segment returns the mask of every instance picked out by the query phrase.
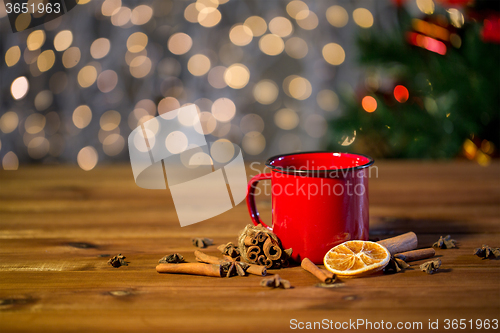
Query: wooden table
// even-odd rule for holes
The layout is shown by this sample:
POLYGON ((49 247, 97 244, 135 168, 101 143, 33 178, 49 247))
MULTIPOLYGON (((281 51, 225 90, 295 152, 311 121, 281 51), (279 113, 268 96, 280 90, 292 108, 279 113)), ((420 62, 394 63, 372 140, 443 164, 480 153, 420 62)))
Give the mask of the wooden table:
MULTIPOLYGON (((317 279, 297 266, 275 272, 293 284, 293 289, 268 289, 259 286, 259 276, 223 278, 159 274, 154 270, 158 260, 168 253, 181 252, 188 261, 194 262, 192 237, 212 237, 216 245, 236 240, 237 234, 250 220, 244 203, 221 215, 200 223, 180 228, 168 191, 139 189, 134 182, 129 165, 101 166, 87 173, 73 166, 42 166, 22 167, 17 171, 0 171, 0 331, 63 332, 129 331, 146 332, 274 332, 291 331, 295 323, 319 322, 346 323, 364 320, 376 325, 382 321, 393 324, 421 322, 423 331, 427 331, 429 323, 439 320, 439 331, 443 332, 446 319, 466 320, 467 329, 478 320, 500 319, 500 260, 484 260, 472 255, 474 249, 484 244, 500 247, 500 165, 497 161, 487 167, 464 161, 446 163, 378 161, 379 178, 370 180, 370 209, 371 237, 383 238, 409 231, 417 232, 420 247, 428 247, 442 235, 451 234, 459 245, 457 249, 437 250, 443 268, 435 275, 424 274, 417 266, 402 273, 347 280, 335 288, 317 288, 317 279), (131 263, 115 269, 107 264, 108 256, 123 253, 131 263)), ((270 198, 259 198, 258 204, 264 219, 269 220, 270 198)), ((216 246, 210 246, 205 252, 216 255, 216 246)), ((361 325, 358 330, 371 330, 361 325)))

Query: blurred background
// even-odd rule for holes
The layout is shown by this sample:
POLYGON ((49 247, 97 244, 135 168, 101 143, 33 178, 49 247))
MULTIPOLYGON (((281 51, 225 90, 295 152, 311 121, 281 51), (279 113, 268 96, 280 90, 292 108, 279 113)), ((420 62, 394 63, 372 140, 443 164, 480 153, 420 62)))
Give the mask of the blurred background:
MULTIPOLYGON (((127 139, 130 132, 142 123, 181 106, 194 103, 198 108, 207 141, 228 140, 241 146, 246 160, 264 160, 273 155, 298 151, 327 149, 363 153, 379 158, 401 158, 466 159, 488 166, 500 145, 500 1, 470 0, 362 0, 356 1, 316 0, 312 1, 258 0, 80 0, 67 14, 32 28, 38 14, 22 14, 9 21, 4 4, 0 4, 0 166, 13 171, 24 164, 77 164, 86 171, 103 164, 129 161, 127 139)), ((47 3, 42 0, 29 0, 27 4, 47 3)))

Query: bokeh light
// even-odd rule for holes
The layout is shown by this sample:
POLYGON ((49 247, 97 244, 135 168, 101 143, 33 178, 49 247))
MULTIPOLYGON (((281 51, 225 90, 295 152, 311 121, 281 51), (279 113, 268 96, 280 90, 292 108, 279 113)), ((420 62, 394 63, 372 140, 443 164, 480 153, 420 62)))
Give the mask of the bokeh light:
POLYGON ((277 35, 273 34, 267 34, 263 36, 262 36, 259 41, 259 47, 262 52, 266 54, 271 56, 275 56, 281 53, 284 49, 284 43, 282 39, 282 38, 277 35))
POLYGON ((279 92, 279 87, 274 81, 270 80, 261 80, 254 86, 253 91, 253 95, 256 101, 260 103, 265 105, 272 104, 277 99, 279 92))
POLYGON ((17 64, 21 56, 21 52, 19 46, 12 46, 6 51, 5 56, 5 61, 8 67, 11 67, 17 64))
POLYGON ((211 69, 208 74, 207 78, 210 85, 214 88, 218 89, 222 89, 226 87, 227 85, 224 78, 224 72, 225 74, 227 68, 223 66, 216 66, 211 69))
POLYGON ((37 60, 37 65, 40 72, 45 72, 51 69, 55 62, 55 55, 54 51, 50 50, 47 50, 42 52, 39 56, 37 60))
POLYGON ((430 15, 434 13, 435 6, 433 0, 416 0, 416 3, 419 10, 424 13, 428 15, 430 15))
POLYGON ((204 27, 209 28, 216 26, 221 20, 222 16, 219 10, 213 7, 205 7, 199 11, 197 20, 200 25, 204 27))
POLYGON ((127 42, 127 48, 130 52, 135 53, 141 52, 146 47, 148 43, 148 39, 147 35, 141 32, 135 32, 128 37, 127 42))
POLYGON ((312 91, 312 87, 308 79, 295 75, 291 75, 286 78, 283 82, 283 88, 286 94, 298 100, 304 100, 310 97, 312 91))
POLYGON ((153 14, 153 10, 150 6, 146 5, 139 5, 132 10, 131 17, 131 22, 135 25, 142 25, 147 23, 152 18, 153 14))
POLYGON ((24 125, 26 132, 30 134, 36 134, 43 130, 45 126, 46 122, 46 118, 41 114, 37 113, 34 113, 29 116, 25 119, 24 125))
POLYGON ((69 48, 71 45, 73 41, 73 35, 71 31, 69 30, 62 30, 64 31, 60 31, 54 38, 54 42, 53 40, 55 50, 59 51, 63 51, 69 48))
POLYGON ((242 89, 247 85, 250 78, 250 71, 245 65, 237 63, 232 65, 227 68, 224 74, 224 80, 228 86, 234 89, 242 89))
POLYGON ((97 82, 97 86, 100 91, 104 93, 107 93, 113 90, 116 86, 118 82, 118 76, 116 72, 112 70, 105 70, 98 75, 97 82))
POLYGON ((35 30, 29 34, 26 40, 27 49, 31 51, 33 51, 41 48, 45 42, 46 38, 45 32, 42 30, 35 30))
POLYGON ((230 161, 233 157, 235 152, 234 146, 229 140, 225 139, 218 139, 211 145, 210 150, 210 154, 213 159, 217 162, 222 163, 226 163, 230 161))
POLYGON ((19 166, 19 161, 17 156, 14 152, 10 151, 4 155, 4 156, 2 160, 2 166, 4 170, 17 170, 19 166))
POLYGON ((291 22, 287 18, 278 16, 278 17, 273 18, 269 23, 269 29, 271 33, 277 35, 281 37, 286 37, 293 33, 293 27, 291 22))
POLYGON ((229 37, 232 43, 236 45, 241 46, 247 45, 252 41, 253 37, 252 30, 248 27, 242 24, 237 24, 231 28, 229 33, 229 37))
POLYGON ((216 120, 222 122, 229 122, 235 115, 236 111, 236 107, 234 103, 231 99, 227 98, 220 98, 215 100, 212 106, 211 111, 216 120))
POLYGON ((289 130, 293 129, 297 127, 299 123, 299 117, 295 111, 291 109, 285 108, 283 108, 276 112, 274 116, 275 125, 284 130, 289 130))
POLYGON ((305 57, 308 53, 308 47, 307 42, 303 39, 299 37, 290 37, 285 43, 285 52, 291 57, 297 59, 301 59, 305 57))
POLYGON ((242 147, 245 152, 250 155, 257 155, 263 152, 266 146, 266 139, 260 132, 254 131, 245 134, 242 140, 242 147))
POLYGON ((303 29, 308 30, 312 30, 316 28, 318 26, 319 22, 317 15, 314 12, 310 11, 304 12, 306 11, 302 11, 297 14, 296 21, 299 26, 303 29), (307 14, 308 15, 303 15, 303 14, 307 14))
POLYGON ((193 43, 191 37, 184 33, 180 33, 180 32, 172 35, 169 39, 167 44, 170 52, 177 55, 181 55, 187 53, 191 48, 193 43))
POLYGON ((338 44, 334 43, 331 43, 327 44, 323 47, 322 52, 323 57, 329 64, 334 65, 339 65, 343 63, 345 59, 345 52, 343 48, 338 44))
POLYGON ((111 156, 115 156, 122 152, 123 149, 125 145, 125 139, 120 134, 114 133, 109 135, 103 140, 103 150, 106 155, 111 156))
POLYGON ((83 67, 79 72, 77 77, 79 85, 83 88, 87 88, 94 84, 97 78, 97 71, 95 67, 90 65, 83 67))
POLYGON ((370 113, 373 112, 377 109, 377 102, 374 97, 370 96, 365 96, 362 100, 362 106, 365 111, 370 113))
POLYGON ((36 96, 34 100, 34 104, 37 111, 41 111, 45 110, 52 104, 53 100, 53 95, 51 91, 49 90, 41 90, 36 96))
POLYGON ((261 116, 252 113, 244 116, 242 118, 240 122, 240 128, 243 133, 248 133, 253 131, 262 133, 264 129, 265 125, 264 121, 261 116))
POLYGON ((257 16, 251 16, 245 20, 244 25, 250 29, 252 33, 253 37, 258 37, 263 35, 267 30, 267 24, 265 20, 261 17, 257 16))
POLYGON ((167 150, 173 154, 177 154, 182 152, 185 151, 188 146, 188 139, 186 135, 182 132, 180 131, 172 131, 172 132, 168 134, 165 143, 167 150))
POLYGON ((353 19, 355 23, 359 26, 363 28, 369 28, 373 25, 374 21, 373 16, 369 10, 365 8, 358 8, 353 11, 353 19))
POLYGON ((309 11, 309 8, 307 4, 301 1, 299 1, 293 0, 295 1, 291 1, 287 4, 286 9, 287 13, 294 19, 301 18, 305 17, 309 11))
POLYGON ((104 16, 108 16, 109 17, 113 15, 118 12, 122 5, 122 1, 120 0, 105 0, 102 5, 101 7, 101 11, 104 16))
POLYGON ((334 6, 329 7, 326 12, 326 17, 329 23, 333 26, 339 28, 346 26, 348 22, 349 18, 349 16, 346 10, 342 7, 337 5, 332 5, 334 6))
POLYGON ((11 93, 14 99, 18 100, 23 98, 24 97, 25 97, 28 92, 29 88, 29 84, 27 78, 24 76, 22 76, 17 78, 12 82, 11 87, 11 93))
POLYGON ((77 47, 70 47, 63 53, 62 60, 63 66, 67 68, 71 68, 77 65, 79 62, 81 58, 81 53, 79 48, 77 47))
POLYGON ((89 171, 93 169, 97 164, 98 160, 98 156, 97 152, 95 148, 91 146, 86 146, 80 150, 77 156, 77 162, 80 168, 86 171, 89 171))
POLYGON ((409 97, 409 92, 407 88, 402 85, 397 85, 394 89, 393 93, 395 98, 399 103, 403 103, 407 101, 409 97))
POLYGON ((9 111, 5 113, 0 117, 0 130, 4 133, 10 133, 14 131, 17 127, 19 123, 19 119, 17 113, 12 111, 9 111))
POLYGON ((334 91, 327 89, 325 89, 320 91, 317 95, 316 100, 322 110, 331 112, 336 110, 337 109, 339 104, 339 100, 337 95, 334 91))
POLYGON ((97 38, 91 45, 90 50, 91 56, 95 59, 100 59, 106 56, 109 52, 111 47, 110 40, 106 38, 97 38))
POLYGON ((109 131, 113 130, 119 126, 121 120, 121 116, 120 113, 114 110, 109 110, 102 114, 100 118, 100 125, 101 129, 105 131, 109 131))
POLYGON ((72 120, 74 124, 77 128, 82 129, 88 126, 92 118, 92 112, 90 108, 86 105, 81 105, 74 109, 72 116, 72 120))
POLYGON ((195 54, 189 59, 187 67, 188 67, 188 70, 192 75, 196 76, 200 76, 204 75, 210 70, 211 64, 210 60, 206 55, 200 54, 195 54))

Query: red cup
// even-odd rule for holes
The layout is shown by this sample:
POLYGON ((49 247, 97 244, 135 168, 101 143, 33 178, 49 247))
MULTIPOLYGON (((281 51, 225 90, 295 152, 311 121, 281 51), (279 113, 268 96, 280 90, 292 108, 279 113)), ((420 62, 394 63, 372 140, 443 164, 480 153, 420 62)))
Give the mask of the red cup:
POLYGON ((248 185, 247 204, 254 225, 261 225, 273 231, 280 239, 285 249, 293 248, 292 258, 298 262, 307 257, 316 264, 322 264, 324 256, 331 248, 348 240, 368 240, 369 232, 368 177, 368 167, 374 163, 373 159, 365 155, 330 152, 303 152, 272 157, 266 162, 266 166, 271 169, 271 173, 258 174, 251 179, 248 185), (260 180, 271 180, 272 208, 272 228, 261 221, 255 203, 255 191, 260 180))

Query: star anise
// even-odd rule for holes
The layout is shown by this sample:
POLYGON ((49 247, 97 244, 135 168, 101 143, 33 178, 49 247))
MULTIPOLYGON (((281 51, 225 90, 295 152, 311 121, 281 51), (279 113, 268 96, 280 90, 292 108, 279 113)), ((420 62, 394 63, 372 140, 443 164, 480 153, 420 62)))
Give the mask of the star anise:
POLYGON ((405 261, 399 258, 394 258, 396 257, 392 256, 388 264, 384 269, 384 272, 389 273, 389 272, 394 273, 396 273, 405 270, 405 269, 411 267, 405 261))
POLYGON ((240 256, 240 252, 238 248, 231 242, 228 243, 224 245, 220 245, 218 248, 222 253, 222 254, 227 256, 235 260, 239 260, 240 256))
POLYGON ((447 235, 447 236, 443 238, 444 237, 440 236, 439 240, 433 244, 433 247, 437 248, 446 249, 455 248, 456 246, 456 240, 453 239, 452 240, 450 235, 447 235))
POLYGON ((121 266, 128 266, 128 262, 127 262, 124 260, 126 257, 120 254, 117 255, 108 260, 108 264, 109 264, 114 267, 117 268, 121 266))
POLYGON ((192 238, 192 244, 197 247, 202 248, 204 248, 208 246, 213 244, 213 240, 208 238, 192 238))
POLYGON ((182 255, 178 253, 175 253, 165 256, 159 260, 159 263, 180 263, 184 261, 184 259, 182 255))
POLYGON ((492 248, 488 246, 483 244, 481 248, 479 248, 475 249, 474 254, 475 255, 484 259, 491 259, 498 258, 500 255, 500 248, 492 248))
POLYGON ((276 274, 272 276, 271 277, 262 279, 260 283, 261 286, 272 288, 278 288, 287 289, 291 288, 291 285, 289 281, 281 279, 278 274, 276 274))
POLYGON ((241 276, 245 276, 246 275, 246 271, 249 266, 248 264, 240 261, 227 261, 222 263, 221 262, 222 272, 227 275, 225 276, 228 277, 234 276, 236 275, 241 276))
POLYGON ((433 274, 438 270, 441 265, 441 261, 440 259, 436 259, 431 261, 426 262, 421 265, 420 266, 420 270, 429 274, 433 274))

